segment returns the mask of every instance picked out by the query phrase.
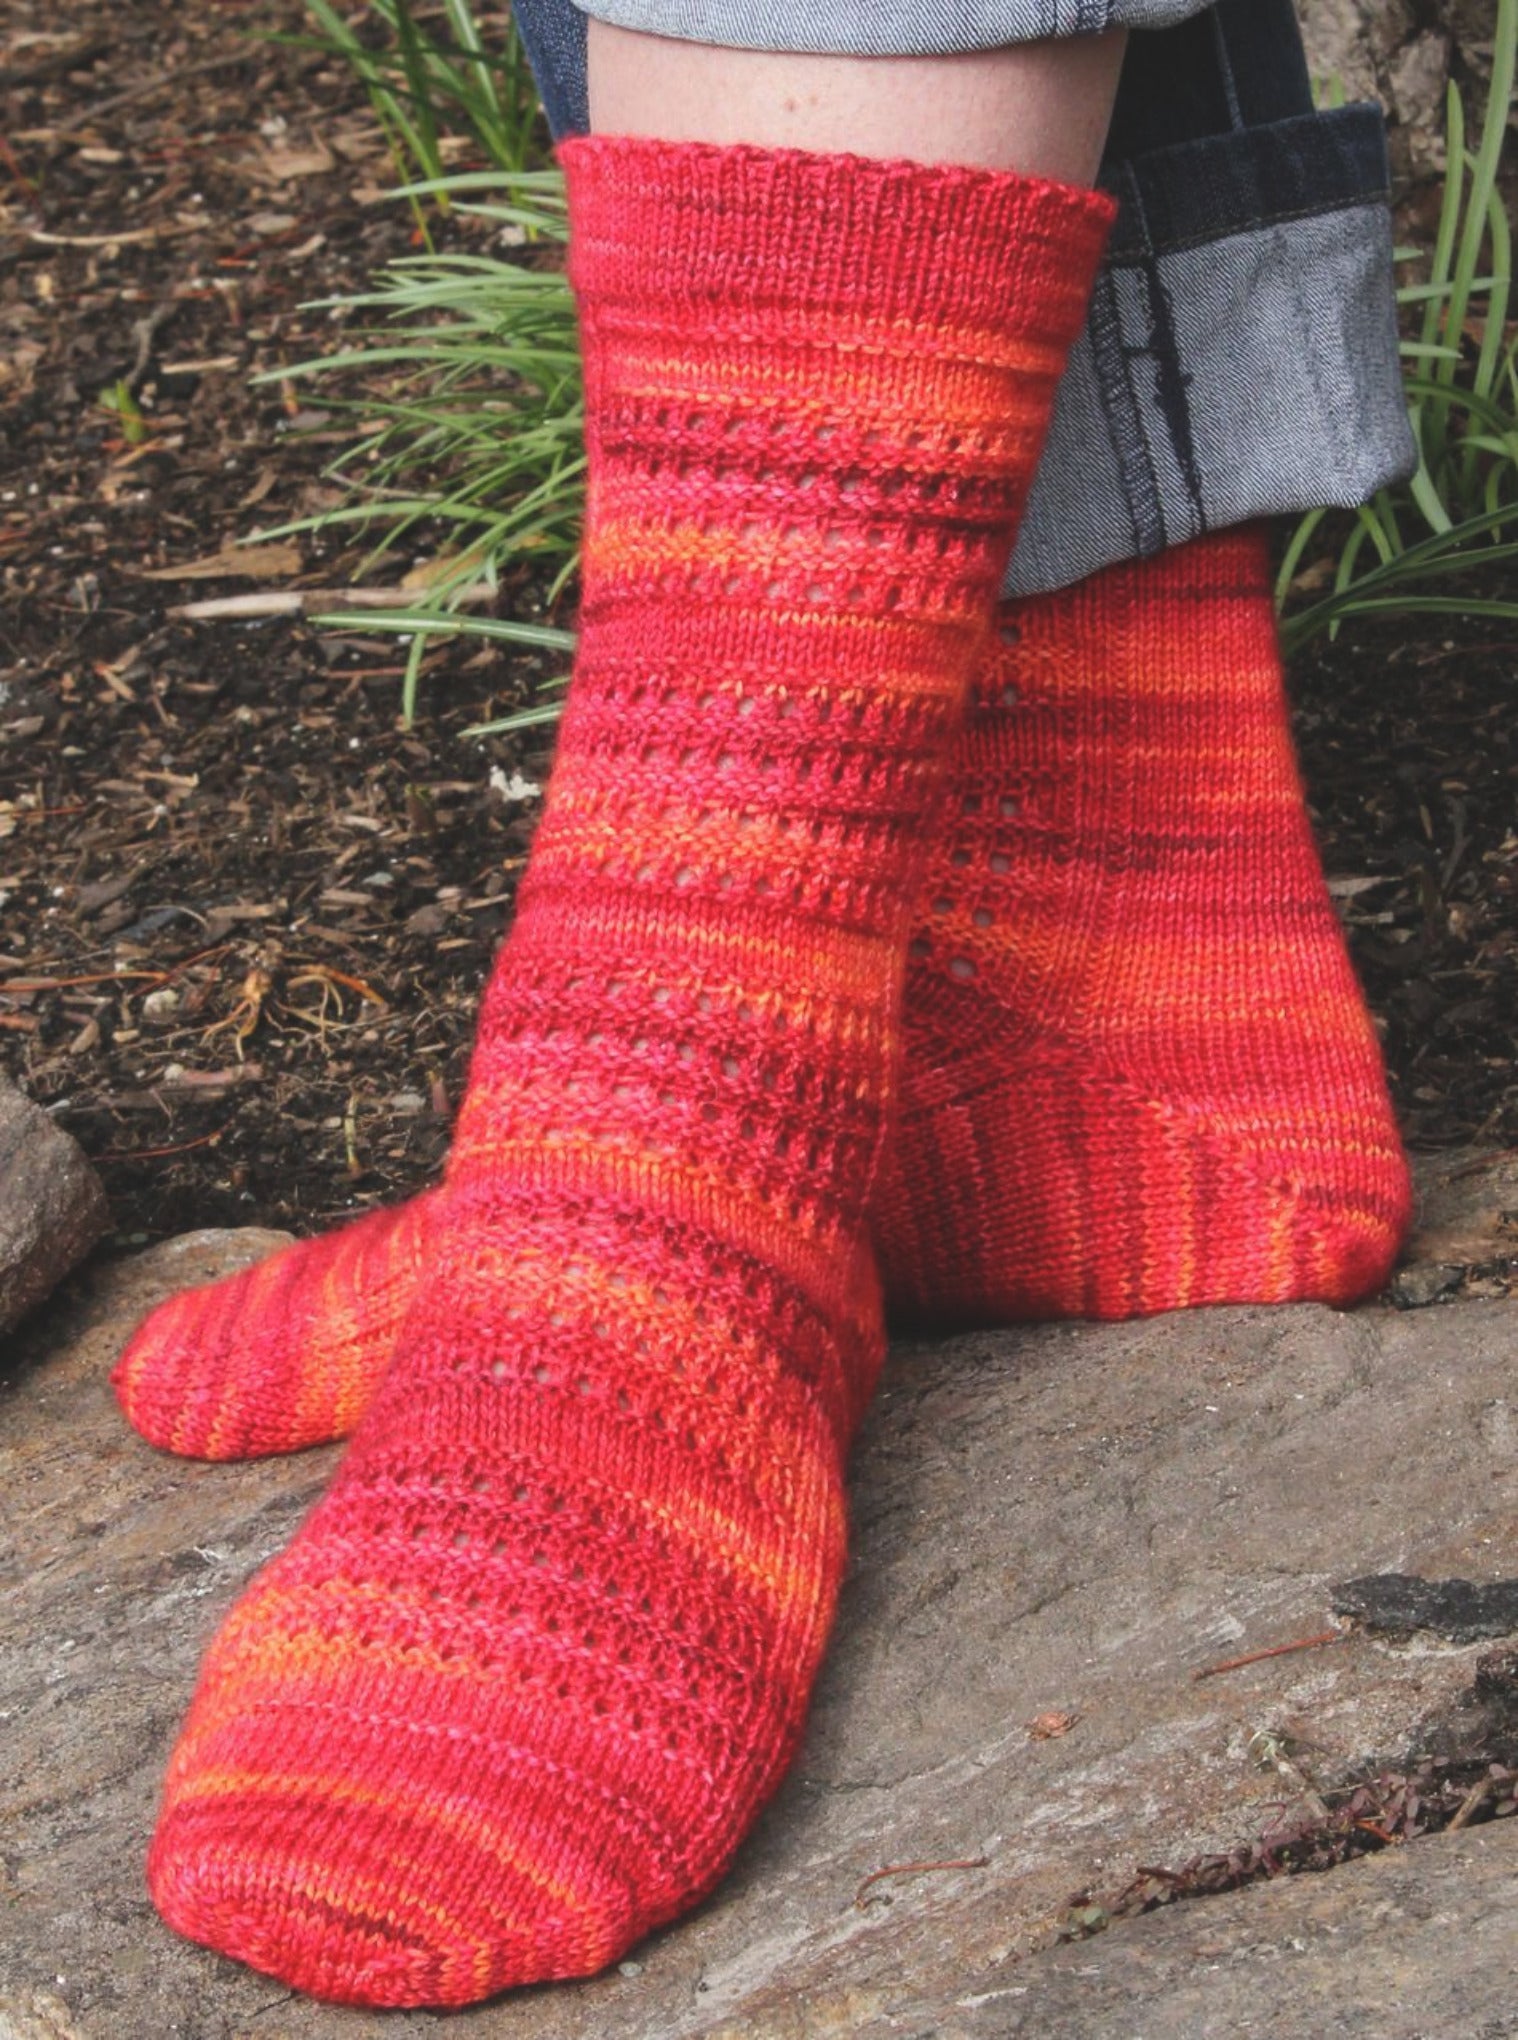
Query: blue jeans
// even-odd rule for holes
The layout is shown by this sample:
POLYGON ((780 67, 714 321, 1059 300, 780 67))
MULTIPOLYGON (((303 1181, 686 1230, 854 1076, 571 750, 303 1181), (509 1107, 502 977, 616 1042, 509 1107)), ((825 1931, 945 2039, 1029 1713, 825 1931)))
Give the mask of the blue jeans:
POLYGON ((516 0, 515 14, 556 135, 586 131, 585 13, 654 32, 753 46, 882 53, 882 23, 896 39, 883 49, 918 55, 1133 24, 1100 182, 1119 199, 1119 215, 1084 334, 1071 356, 1007 583, 1009 594, 1056 589, 1118 560, 1151 555, 1203 532, 1264 515, 1360 502, 1416 466, 1398 362, 1387 166, 1380 109, 1363 105, 1316 113, 1291 0, 970 0, 582 0, 516 0))

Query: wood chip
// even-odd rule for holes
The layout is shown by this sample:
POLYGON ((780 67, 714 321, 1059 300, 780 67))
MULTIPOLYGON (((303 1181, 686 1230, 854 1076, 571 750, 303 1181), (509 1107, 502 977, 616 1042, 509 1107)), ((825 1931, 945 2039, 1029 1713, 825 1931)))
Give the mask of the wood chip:
POLYGON ((302 563, 299 548, 291 541, 275 541, 262 544, 226 546, 216 553, 161 569, 137 570, 137 579, 166 582, 203 579, 279 579, 300 573, 302 563))

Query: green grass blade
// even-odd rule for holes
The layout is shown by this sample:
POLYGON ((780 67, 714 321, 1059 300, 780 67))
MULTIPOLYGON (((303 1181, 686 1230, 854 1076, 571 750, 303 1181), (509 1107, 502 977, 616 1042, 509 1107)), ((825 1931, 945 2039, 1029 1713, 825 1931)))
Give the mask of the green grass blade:
POLYGON ((1315 509, 1305 514, 1298 522, 1287 544, 1275 584, 1275 604, 1278 614, 1284 609, 1308 546, 1327 516, 1327 510, 1315 509))
POLYGON ((416 632, 430 635, 449 634, 465 635, 518 643, 539 649, 572 650, 576 641, 574 635, 561 629, 504 619, 490 619, 418 608, 410 612, 388 611, 329 612, 311 619, 324 627, 401 634, 416 632))

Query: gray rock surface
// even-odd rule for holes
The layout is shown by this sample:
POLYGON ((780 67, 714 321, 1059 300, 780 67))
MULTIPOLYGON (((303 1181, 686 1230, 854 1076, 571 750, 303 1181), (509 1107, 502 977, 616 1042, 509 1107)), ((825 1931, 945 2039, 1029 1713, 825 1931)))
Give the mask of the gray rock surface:
POLYGON ((17 1325, 97 1243, 110 1221, 104 1190, 77 1142, 55 1125, 48 1114, 0 1077, 0 1335, 17 1325))
MULTIPOLYGON (((1075 1893, 1120 1891, 1138 1868, 1235 1846, 1357 1768, 1447 1738, 1493 1645, 1452 1648, 1346 1630, 1340 1640, 1197 1678, 1208 1666, 1332 1630, 1331 1583, 1378 1572, 1479 1580, 1518 1576, 1518 1303, 1459 1303, 1423 1311, 1226 1310, 1116 1327, 1061 1327, 915 1346, 898 1351, 856 1457, 854 1568, 802 1759, 719 1894, 605 1978, 505 1999, 449 2021, 447 2030, 512 2040, 831 2040, 920 2040, 1013 2033, 1153 2036, 1242 2032, 1220 1991, 1254 1961, 1277 2032, 1307 2032, 1336 1943, 1355 1940, 1367 1873, 1345 1870, 1298 1882, 1321 1912, 1277 1928, 1277 1886, 1193 1904, 1060 1951, 1075 1893), (1250 1751, 1259 1730, 1290 1740, 1295 1768, 1261 1768, 1250 1751), (1146 1963, 1155 2015, 1128 2016, 1142 1986, 1108 1961, 1146 1963), (1221 1950, 1187 1982, 1188 1947, 1221 1950), (1284 1958, 1294 1933, 1320 1967, 1284 1958)), ((168 1934, 147 1905, 140 1869, 161 1770, 205 1641, 252 1568, 281 1545, 335 1463, 332 1451, 245 1467, 196 1465, 155 1454, 123 1426, 104 1378, 127 1330, 155 1295, 211 1268, 189 1269, 181 1244, 101 1273, 10 1351, 0 1397, 0 1636, 0 2040, 408 2040, 443 2028, 437 2015, 348 2013, 318 2006, 168 1934)), ((1514 1847, 1507 1826, 1397 1852, 1415 1893, 1404 1904, 1418 1990, 1471 2016, 1427 2031, 1480 2034, 1475 2008, 1509 2001, 1511 1936, 1499 1932, 1514 1847), (1493 1877, 1474 1940, 1437 1928, 1453 1901, 1416 1898, 1419 1863, 1478 1861, 1493 1877)))
POLYGON ((938 2040, 1202 2040, 1508 2040, 1518 2029, 1510 1978, 1518 1921, 1518 1823, 1439 1836, 1316 1876, 1299 1876, 1163 1912, 1002 1972, 918 2029, 938 2040))
POLYGON ((1406 1258, 1415 1265, 1434 1264, 1464 1268, 1518 1257, 1518 1156, 1508 1151, 1486 1152, 1452 1151, 1444 1155, 1420 1157, 1414 1168, 1418 1197, 1417 1225, 1406 1258))

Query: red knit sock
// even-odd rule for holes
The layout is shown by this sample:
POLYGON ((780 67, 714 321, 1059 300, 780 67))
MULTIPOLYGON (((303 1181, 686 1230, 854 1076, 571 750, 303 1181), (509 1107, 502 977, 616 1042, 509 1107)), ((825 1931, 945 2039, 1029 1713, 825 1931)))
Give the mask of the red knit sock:
POLYGON ((903 1107, 876 1218, 888 1295, 906 1314, 932 1321, 1132 1316, 1209 1302, 1355 1301, 1385 1280, 1410 1215, 1409 1181, 1372 1030, 1323 881, 1292 750, 1262 531, 1224 533, 1005 611, 1001 649, 979 675, 912 947, 903 1107))
POLYGON ((867 1210, 898 1060, 901 975, 923 840, 1065 348, 1079 324, 1109 207, 1095 197, 1008 176, 806 155, 592 139, 564 149, 584 332, 591 481, 581 645, 548 801, 510 937, 489 989, 439 1231, 390 1367, 334 1486, 287 1553, 258 1577, 214 1642, 169 1776, 149 1873, 157 1905, 180 1930, 318 1995, 373 2004, 464 2004, 515 1983, 593 1972, 712 1886, 794 1752, 844 1564, 843 1457, 884 1350, 867 1210))

